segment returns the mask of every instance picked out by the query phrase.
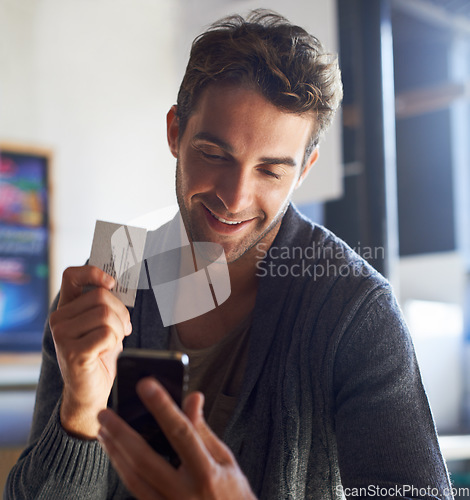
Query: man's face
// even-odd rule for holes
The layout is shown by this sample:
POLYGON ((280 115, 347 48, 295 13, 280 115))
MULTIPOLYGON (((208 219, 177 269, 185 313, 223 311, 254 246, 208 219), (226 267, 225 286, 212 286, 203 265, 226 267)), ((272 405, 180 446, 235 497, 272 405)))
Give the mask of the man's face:
POLYGON ((192 241, 213 242, 223 246, 228 262, 234 262, 260 242, 270 245, 274 238, 293 191, 300 183, 317 157, 317 151, 313 152, 301 176, 300 174, 306 146, 312 132, 313 121, 310 115, 299 115, 283 112, 267 101, 260 93, 242 86, 226 85, 211 85, 201 94, 197 107, 189 118, 183 136, 178 139, 178 124, 173 107, 168 116, 168 137, 171 151, 177 159, 176 192, 183 220, 192 241))

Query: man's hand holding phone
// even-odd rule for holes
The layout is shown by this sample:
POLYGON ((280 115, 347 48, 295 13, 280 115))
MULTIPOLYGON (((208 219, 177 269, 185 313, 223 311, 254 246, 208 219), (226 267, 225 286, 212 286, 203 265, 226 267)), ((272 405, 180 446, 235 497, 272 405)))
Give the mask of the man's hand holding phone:
POLYGON ((208 427, 203 417, 203 395, 199 393, 192 393, 186 397, 181 411, 162 385, 152 378, 145 378, 138 383, 137 388, 139 396, 165 434, 181 460, 181 465, 176 469, 152 449, 142 437, 111 410, 103 410, 98 416, 101 426, 98 437, 127 488, 140 500, 155 499, 180 499, 184 498, 238 500, 255 498, 246 479, 228 447, 208 427))
POLYGON ((114 285, 114 279, 99 268, 87 265, 80 267, 69 268, 64 272, 57 310, 50 315, 50 324, 58 360, 64 383, 60 415, 62 425, 67 432, 78 437, 88 439, 96 438, 99 426, 97 419, 98 412, 106 407, 116 372, 116 359, 122 348, 123 338, 131 333, 132 329, 128 309, 110 291, 114 285), (82 293, 84 287, 94 287, 86 293, 82 293))
POLYGON ((117 358, 117 374, 113 389, 113 410, 142 436, 157 452, 163 456, 176 468, 180 463, 179 457, 156 422, 153 416, 142 402, 136 391, 137 382, 142 379, 149 376, 156 378, 167 390, 177 405, 181 407, 187 388, 189 373, 189 359, 187 355, 181 352, 143 349, 125 349, 117 358))

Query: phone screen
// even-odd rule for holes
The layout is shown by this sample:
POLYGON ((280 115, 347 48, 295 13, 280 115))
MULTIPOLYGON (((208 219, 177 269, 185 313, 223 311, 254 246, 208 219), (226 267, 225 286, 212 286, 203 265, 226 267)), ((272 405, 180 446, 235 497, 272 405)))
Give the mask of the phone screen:
POLYGON ((136 349, 126 349, 119 355, 117 363, 117 374, 113 392, 113 405, 116 412, 132 427, 143 436, 146 441, 160 454, 174 466, 178 466, 180 462, 176 453, 159 427, 154 417, 147 409, 138 396, 136 390, 136 384, 142 378, 149 376, 156 378, 166 389, 180 408, 187 387, 188 371, 188 356, 184 353, 169 351, 156 351, 136 349))

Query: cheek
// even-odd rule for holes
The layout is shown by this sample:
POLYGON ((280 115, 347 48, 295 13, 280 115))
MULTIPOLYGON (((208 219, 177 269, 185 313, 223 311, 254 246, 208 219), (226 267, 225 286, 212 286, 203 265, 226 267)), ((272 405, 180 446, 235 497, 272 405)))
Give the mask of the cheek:
POLYGON ((192 162, 184 167, 181 172, 183 181, 183 187, 185 192, 191 195, 210 190, 216 183, 216 180, 210 170, 201 165, 199 165, 195 162, 192 162))
POLYGON ((287 200, 287 196, 284 192, 280 193, 271 191, 265 199, 265 211, 269 213, 274 216, 283 208, 287 200))
POLYGON ((259 204, 265 213, 271 215, 269 216, 274 217, 283 209, 290 199, 292 192, 292 183, 285 185, 274 187, 272 186, 268 189, 263 189, 258 191, 258 196, 259 204))

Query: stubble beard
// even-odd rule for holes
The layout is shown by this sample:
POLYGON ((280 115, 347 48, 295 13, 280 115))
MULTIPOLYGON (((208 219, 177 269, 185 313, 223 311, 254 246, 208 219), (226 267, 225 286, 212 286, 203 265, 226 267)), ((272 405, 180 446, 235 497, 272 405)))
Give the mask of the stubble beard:
MULTIPOLYGON (((226 260, 229 264, 237 261, 252 249, 279 225, 289 205, 289 200, 288 198, 282 208, 266 229, 264 229, 258 236, 255 231, 254 238, 247 240, 241 240, 239 246, 240 248, 234 251, 229 254, 225 253, 226 260)), ((200 233, 192 222, 190 212, 185 203, 182 193, 181 168, 178 158, 176 164, 176 180, 175 178, 177 202, 186 231, 191 242, 204 242, 208 239, 202 236, 202 230, 200 233)), ((222 247, 224 243, 218 242, 217 241, 222 247)))

